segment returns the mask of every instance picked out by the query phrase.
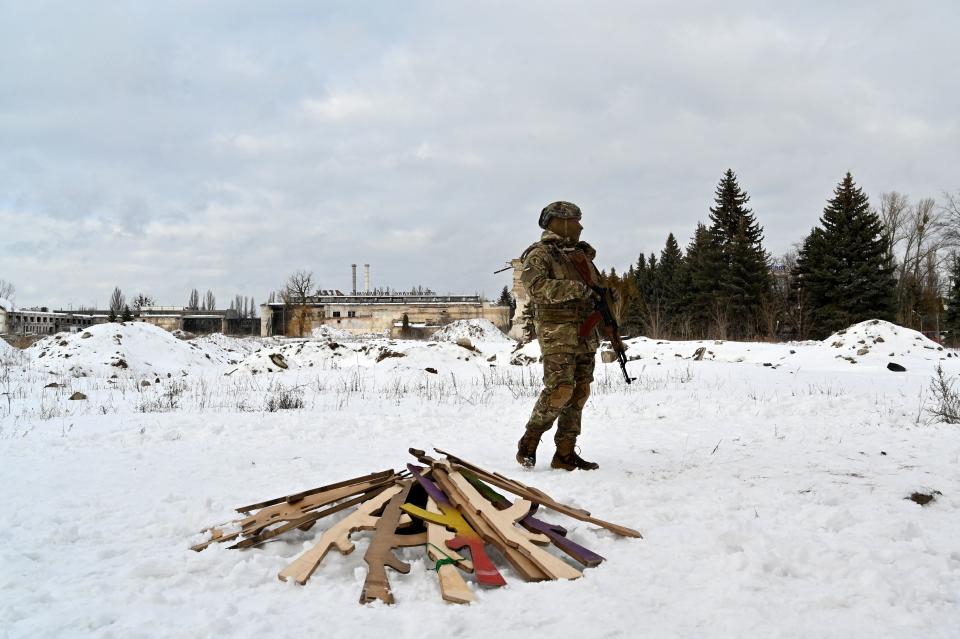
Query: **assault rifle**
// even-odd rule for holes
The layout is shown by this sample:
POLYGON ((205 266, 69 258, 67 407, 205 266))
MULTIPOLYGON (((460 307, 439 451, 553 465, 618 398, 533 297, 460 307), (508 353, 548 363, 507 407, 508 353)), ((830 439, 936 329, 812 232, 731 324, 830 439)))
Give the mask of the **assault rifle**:
POLYGON ((588 263, 583 253, 575 253, 571 258, 574 265, 584 284, 590 288, 596 296, 595 309, 582 325, 579 330, 579 336, 586 337, 602 319, 603 325, 602 333, 610 340, 612 348, 615 353, 626 382, 628 385, 634 380, 627 373, 626 365, 627 361, 626 348, 620 337, 618 323, 612 311, 612 293, 610 289, 599 285, 595 283, 588 263))

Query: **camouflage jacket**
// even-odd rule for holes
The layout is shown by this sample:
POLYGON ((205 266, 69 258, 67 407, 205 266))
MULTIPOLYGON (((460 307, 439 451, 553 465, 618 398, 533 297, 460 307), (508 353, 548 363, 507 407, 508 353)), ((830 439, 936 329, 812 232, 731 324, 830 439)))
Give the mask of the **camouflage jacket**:
POLYGON ((571 245, 558 235, 550 231, 544 231, 540 240, 525 250, 521 257, 522 262, 520 280, 528 292, 530 300, 529 310, 543 354, 595 352, 599 344, 599 338, 595 329, 584 338, 579 337, 578 332, 580 327, 594 308, 586 295, 586 287, 570 257, 576 252, 582 252, 586 256, 595 281, 599 281, 599 274, 593 263, 596 252, 587 242, 581 242, 571 245))

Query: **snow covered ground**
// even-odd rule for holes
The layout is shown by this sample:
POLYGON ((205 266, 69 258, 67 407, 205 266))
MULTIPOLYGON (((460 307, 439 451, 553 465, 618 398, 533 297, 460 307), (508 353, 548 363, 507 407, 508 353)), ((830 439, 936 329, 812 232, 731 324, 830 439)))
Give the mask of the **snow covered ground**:
POLYGON ((602 466, 590 474, 548 470, 553 443, 545 437, 537 470, 524 474, 512 460, 516 442, 539 388, 538 350, 497 336, 453 335, 428 342, 376 339, 350 341, 327 334, 308 340, 202 338, 183 342, 145 325, 97 325, 84 334, 51 337, 20 353, 0 347, 0 485, 9 523, 0 530, 0 637, 250 637, 283 634, 347 636, 754 637, 960 637, 960 426, 931 421, 929 383, 937 365, 956 378, 960 373, 960 356, 906 329, 883 323, 863 323, 821 342, 782 344, 630 340, 629 371, 638 380, 627 387, 616 364, 598 364, 593 394, 585 410, 581 454, 602 466), (643 532, 644 540, 631 540, 553 513, 544 518, 566 525, 573 539, 608 558, 578 581, 525 584, 504 564, 508 587, 477 591, 478 603, 464 607, 441 602, 435 576, 417 548, 400 553, 415 564, 411 574, 389 573, 398 604, 359 606, 367 535, 356 535, 358 550, 350 556, 329 555, 306 587, 280 582, 275 575, 318 536, 326 524, 247 552, 214 547, 197 554, 188 549, 204 527, 229 519, 235 506, 411 462, 409 446, 443 449, 544 490, 559 500, 643 532), (936 495, 925 507, 907 499, 914 491, 936 495), (887 370, 890 361, 907 368, 904 373, 887 370))

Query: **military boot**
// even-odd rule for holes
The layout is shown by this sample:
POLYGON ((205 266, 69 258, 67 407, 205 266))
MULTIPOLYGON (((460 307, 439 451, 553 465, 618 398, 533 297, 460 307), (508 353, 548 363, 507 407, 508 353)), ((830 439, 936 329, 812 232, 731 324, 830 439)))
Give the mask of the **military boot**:
POLYGON ((540 436, 527 431, 519 441, 516 457, 517 462, 525 469, 534 469, 536 462, 536 453, 537 447, 540 441, 540 436))
POLYGON ((599 464, 582 459, 576 452, 575 447, 575 440, 565 439, 557 442, 557 450, 551 462, 551 468, 556 469, 561 469, 569 471, 576 470, 594 470, 599 469, 599 464))

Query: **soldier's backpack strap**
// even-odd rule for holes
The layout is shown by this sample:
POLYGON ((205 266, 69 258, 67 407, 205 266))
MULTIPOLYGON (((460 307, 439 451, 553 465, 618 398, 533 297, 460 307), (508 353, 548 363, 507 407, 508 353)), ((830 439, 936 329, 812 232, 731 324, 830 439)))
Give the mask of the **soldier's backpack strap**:
POLYGON ((520 257, 521 261, 525 260, 528 254, 538 247, 543 246, 542 242, 539 241, 532 244, 526 249, 522 253, 520 257))

